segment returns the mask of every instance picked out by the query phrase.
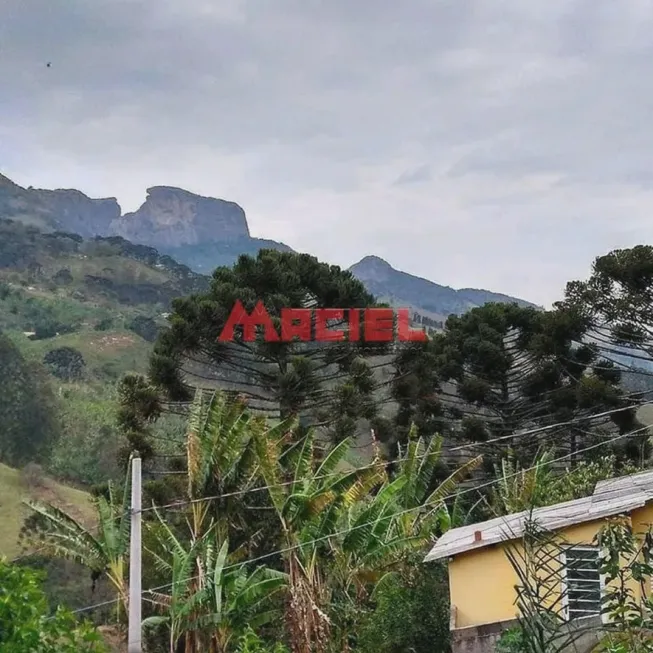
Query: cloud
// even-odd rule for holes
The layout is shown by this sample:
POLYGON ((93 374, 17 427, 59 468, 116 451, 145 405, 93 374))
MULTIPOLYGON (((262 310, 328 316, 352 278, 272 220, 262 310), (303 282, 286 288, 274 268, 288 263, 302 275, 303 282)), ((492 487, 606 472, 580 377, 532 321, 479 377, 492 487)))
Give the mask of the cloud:
POLYGON ((427 163, 410 170, 404 171, 394 183, 395 186, 399 186, 417 184, 430 181, 432 178, 432 172, 430 167, 427 163))
POLYGON ((77 187, 93 196, 117 196, 126 211, 138 207, 150 185, 169 184, 239 202, 246 209, 253 234, 280 240, 332 262, 347 266, 369 252, 383 256, 397 267, 448 285, 484 287, 547 303, 559 297, 567 279, 587 276, 592 258, 613 248, 651 241, 653 131, 649 126, 653 97, 653 5, 643 0, 505 0, 497 4, 481 0, 413 0, 407 4, 382 0, 186 0, 4 0, 0 25, 0 168, 19 183, 43 187, 77 187))

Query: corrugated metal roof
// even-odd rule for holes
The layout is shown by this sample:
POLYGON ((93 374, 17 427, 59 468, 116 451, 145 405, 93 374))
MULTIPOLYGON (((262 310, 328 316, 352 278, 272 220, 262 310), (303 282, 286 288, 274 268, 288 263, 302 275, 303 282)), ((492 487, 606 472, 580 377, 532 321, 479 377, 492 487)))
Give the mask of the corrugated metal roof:
POLYGON ((425 562, 451 557, 461 553, 486 547, 490 545, 523 537, 525 524, 529 515, 540 527, 549 530, 556 530, 577 524, 584 523, 630 511, 643 506, 653 498, 653 471, 645 471, 634 475, 598 482, 593 495, 585 498, 514 514, 471 525, 453 529, 445 533, 437 542, 426 557, 425 562), (480 541, 475 535, 480 531, 480 541))
POLYGON ((600 481, 597 484, 593 496, 598 497, 606 493, 618 493, 622 494, 638 490, 640 490, 653 495, 653 470, 650 470, 627 476, 600 481))

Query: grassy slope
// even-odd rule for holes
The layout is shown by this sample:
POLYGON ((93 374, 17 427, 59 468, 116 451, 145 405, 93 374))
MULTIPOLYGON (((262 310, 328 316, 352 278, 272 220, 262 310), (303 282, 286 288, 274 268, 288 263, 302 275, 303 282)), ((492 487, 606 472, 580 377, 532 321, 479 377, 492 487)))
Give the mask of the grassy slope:
POLYGON ((107 331, 98 331, 91 329, 83 329, 75 333, 65 334, 42 340, 29 340, 22 332, 16 331, 6 332, 26 358, 40 361, 52 349, 66 346, 78 349, 86 362, 85 382, 95 381, 103 385, 117 379, 126 372, 136 372, 146 370, 151 345, 136 334, 126 329, 114 329, 107 331))
POLYGON ((68 512, 85 523, 91 525, 93 517, 93 509, 87 493, 56 482, 44 476, 38 485, 29 485, 24 479, 20 471, 0 464, 0 554, 12 558, 21 553, 18 541, 19 532, 25 517, 29 514, 29 510, 21 503, 25 499, 30 499, 47 501, 68 512))

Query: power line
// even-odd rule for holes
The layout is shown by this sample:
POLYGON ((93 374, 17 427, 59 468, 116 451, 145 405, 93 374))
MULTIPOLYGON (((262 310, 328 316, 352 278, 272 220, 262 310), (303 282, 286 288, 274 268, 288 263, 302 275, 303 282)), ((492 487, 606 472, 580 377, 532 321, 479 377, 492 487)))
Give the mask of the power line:
MULTIPOLYGON (((358 525, 346 530, 341 531, 306 542, 277 550, 239 563, 225 566, 223 571, 240 567, 316 543, 327 540, 370 525, 424 508, 428 504, 421 505, 401 511, 374 521, 358 525)), ((448 500, 500 483, 506 478, 514 477, 526 472, 537 469, 538 465, 528 467, 501 478, 497 479, 472 487, 464 489, 440 499, 440 505, 448 500)), ((645 430, 653 427, 645 426, 630 432, 616 436, 612 438, 574 452, 576 454, 583 453, 614 442, 625 437, 632 437, 645 430)), ((72 611, 76 614, 113 604, 121 600, 118 598, 82 608, 72 611)), ((173 587, 175 582, 143 590, 143 595, 173 587)), ((572 454, 567 454, 540 464, 549 465, 570 458, 572 454)), ((198 576, 187 580, 198 580, 198 576)))
MULTIPOLYGON (((364 527, 369 526, 384 520, 400 516, 424 508, 427 504, 422 505, 404 510, 389 516, 381 518, 373 522, 369 522, 313 540, 288 547, 284 549, 259 556, 244 562, 225 566, 223 570, 244 566, 246 564, 259 561, 278 554, 287 552, 339 536, 364 527)), ((552 460, 543 464, 552 464, 569 458, 574 454, 584 453, 623 438, 628 437, 632 437, 639 432, 652 428, 648 425, 628 433, 619 435, 607 440, 552 460)), ((439 505, 450 499, 454 499, 461 495, 490 486, 502 481, 503 477, 471 488, 461 490, 457 493, 441 498, 439 505)), ((527 468, 509 476, 515 476, 527 471, 531 471, 537 469, 537 465, 527 468)))
MULTIPOLYGON (((336 532, 313 540, 270 552, 243 562, 225 566, 223 570, 239 567, 300 548, 336 537, 364 527, 372 525, 384 520, 395 518, 424 508, 427 504, 422 504, 379 519, 372 522, 367 522, 342 531, 336 532)), ((439 500, 439 505, 449 500, 499 483, 506 478, 517 476, 525 472, 537 469, 539 465, 534 465, 504 477, 483 483, 466 489, 460 490, 454 494, 443 497, 439 500)), ((583 453, 610 444, 626 437, 632 437, 643 431, 652 428, 648 425, 579 450, 573 454, 583 453)), ((572 454, 567 454, 540 464, 548 465, 571 458, 572 454)), ((150 592, 171 587, 175 583, 171 583, 166 585, 148 590, 150 592)))
MULTIPOLYGON (((467 450, 473 445, 478 446, 511 438, 516 438, 550 430, 563 426, 606 416, 633 408, 628 406, 617 409, 541 427, 506 436, 502 436, 489 441, 469 444, 453 448, 449 452, 467 450)), ((313 544, 371 525, 377 522, 369 522, 307 542, 274 551, 240 563, 226 566, 224 570, 242 566, 313 544)), ((178 502, 162 506, 142 509, 138 512, 182 506, 204 501, 242 495, 257 491, 262 491, 270 488, 291 485, 295 481, 266 486, 183 502, 178 502)), ((591 446, 569 453, 545 463, 551 464, 614 442, 625 437, 631 437, 651 427, 646 426, 628 433, 619 435, 591 446)), ((496 484, 507 477, 503 477, 461 490, 454 494, 441 498, 439 505, 449 500, 496 484)), ((102 607, 116 603, 120 599, 114 599, 75 610, 75 614, 102 607)), ((427 504, 423 504, 380 519, 381 521, 406 514, 424 508, 427 504)), ((374 463, 354 469, 357 471, 381 465, 386 466, 403 459, 393 460, 374 463)), ((143 594, 171 587, 173 583, 143 591, 143 594)), ((536 468, 537 465, 517 472, 508 476, 508 478, 536 468)), ((341 475, 341 473, 316 476, 313 480, 341 475)), ((646 402, 640 405, 649 405, 653 402, 646 402)), ((425 454, 416 458, 423 459, 425 454)))
MULTIPOLYGON (((514 440, 522 437, 552 430, 559 427, 571 425, 633 409, 633 406, 627 406, 588 416, 581 417, 566 421, 495 438, 481 442, 474 442, 451 448, 446 453, 461 451, 465 452, 474 447, 478 447, 510 439, 514 440)), ((170 508, 177 508, 213 500, 246 495, 250 493, 268 490, 268 489, 293 485, 297 481, 287 481, 281 483, 250 488, 212 496, 189 500, 174 502, 160 506, 143 508, 141 512, 170 508)), ((374 462, 364 466, 356 467, 354 471, 360 471, 377 467, 385 467, 402 461, 400 457, 392 460, 374 462)), ((315 476, 312 480, 318 480, 338 476, 341 472, 315 476)), ((638 407, 653 405, 653 401, 638 404, 638 407)), ((425 455, 416 457, 423 460, 425 455)), ((578 450, 575 454, 582 453, 578 450)))
MULTIPOLYGON (((481 448, 485 445, 492 444, 493 440, 472 442, 450 449, 441 449, 440 454, 440 460, 448 464, 460 464, 460 461, 465 461, 471 455, 469 450, 477 446, 481 448)), ((239 496, 278 487, 285 487, 292 484, 292 482, 284 482, 278 484, 268 485, 211 496, 195 500, 197 503, 217 498, 239 496)), ((353 466, 352 471, 363 470, 377 466, 388 466, 400 462, 404 459, 400 457, 360 466, 353 466)), ((171 476, 188 475, 188 470, 148 470, 147 474, 155 476, 171 476)), ((157 508, 180 507, 189 505, 189 501, 180 500, 179 502, 157 506, 157 508)), ((349 451, 373 447, 377 439, 372 439, 364 445, 356 447, 349 447, 349 451)), ((538 439, 539 445, 560 434, 559 433, 551 432, 538 439)), ((328 474, 314 476, 313 480, 335 477, 344 472, 333 472, 328 474)), ((422 460, 426 455, 417 455, 416 460, 422 460)), ((149 511, 154 509, 150 507, 142 510, 149 511)), ((478 455, 484 455, 483 451, 478 455)), ((507 437, 517 437, 513 435, 507 437)))

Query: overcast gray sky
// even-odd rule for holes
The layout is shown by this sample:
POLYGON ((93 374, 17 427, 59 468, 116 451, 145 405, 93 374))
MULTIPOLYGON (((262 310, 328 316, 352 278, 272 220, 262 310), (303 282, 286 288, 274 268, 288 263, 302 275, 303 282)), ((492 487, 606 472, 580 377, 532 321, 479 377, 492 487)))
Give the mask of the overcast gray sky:
POLYGON ((0 7, 0 170, 25 186, 78 188, 92 196, 117 196, 125 212, 141 205, 148 185, 172 185, 238 202, 245 209, 253 235, 277 239, 345 267, 367 254, 381 255, 396 267, 447 285, 484 287, 548 304, 560 296, 567 280, 586 276, 594 257, 615 248, 650 242, 653 229, 653 6, 652 0, 187 0, 2 0, 0 7))

